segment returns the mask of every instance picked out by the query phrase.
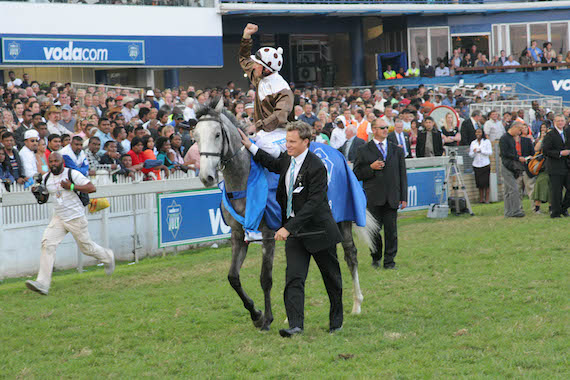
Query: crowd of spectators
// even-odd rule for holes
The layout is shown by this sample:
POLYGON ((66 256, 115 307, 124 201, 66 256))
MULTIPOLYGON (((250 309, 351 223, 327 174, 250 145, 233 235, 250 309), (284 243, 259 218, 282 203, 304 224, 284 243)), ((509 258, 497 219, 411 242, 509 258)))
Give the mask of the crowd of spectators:
POLYGON ((513 73, 519 71, 555 70, 566 70, 570 64, 570 50, 564 56, 561 49, 557 53, 550 42, 544 43, 542 49, 537 46, 537 41, 532 40, 531 45, 524 49, 519 56, 511 55, 507 56, 505 50, 501 50, 500 56, 489 57, 478 49, 477 45, 472 45, 470 49, 460 48, 454 49, 451 57, 447 56, 437 59, 436 65, 431 65, 429 58, 424 57, 422 53, 418 54, 418 59, 420 63, 419 70, 414 60, 408 69, 401 68, 396 73, 389 64, 383 74, 385 80, 418 77, 431 77, 452 76, 459 74, 498 72, 513 73), (535 66, 548 64, 551 66, 535 66), (518 69, 517 66, 525 66, 518 69))
MULTIPOLYGON (((199 170, 199 153, 192 134, 195 118, 194 106, 213 97, 222 96, 226 108, 235 114, 237 120, 254 133, 253 114, 254 89, 238 89, 232 81, 224 88, 196 89, 192 86, 167 90, 149 90, 140 95, 124 89, 104 91, 102 87, 78 89, 54 83, 44 86, 24 75, 21 80, 10 73, 11 82, 0 88, 0 132, 2 147, 0 155, 0 179, 7 183, 31 184, 34 173, 46 173, 49 154, 57 150, 62 154, 66 165, 91 176, 103 172, 118 176, 130 176, 141 171, 148 180, 159 179, 177 170, 199 170)), ((522 122, 524 126, 520 138, 528 139, 532 147, 553 124, 555 113, 534 102, 531 110, 514 110, 501 114, 495 110, 483 115, 478 111, 470 112, 471 104, 506 99, 500 89, 488 89, 481 83, 473 88, 426 87, 422 85, 412 89, 343 89, 297 88, 291 83, 295 99, 294 118, 312 125, 314 139, 340 150, 349 162, 353 161, 358 147, 370 139, 372 127, 375 123, 389 127, 389 139, 403 148, 407 158, 445 155, 445 146, 469 146, 476 165, 485 165, 487 160, 481 156, 482 139, 497 141, 514 121, 522 122), (429 113, 442 104, 455 110, 435 119, 429 113)), ((481 201, 488 200, 488 193, 482 192, 481 201)), ((570 109, 566 109, 564 113, 568 123, 570 109)))

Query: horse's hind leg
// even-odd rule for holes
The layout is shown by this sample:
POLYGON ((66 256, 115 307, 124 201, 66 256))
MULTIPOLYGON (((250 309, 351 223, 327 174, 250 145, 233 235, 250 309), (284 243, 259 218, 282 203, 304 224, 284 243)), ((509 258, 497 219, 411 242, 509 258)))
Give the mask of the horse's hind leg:
POLYGON ((352 227, 352 222, 342 222, 338 223, 343 239, 342 243, 345 256, 344 256, 351 274, 353 283, 353 305, 352 314, 360 314, 361 310, 361 304, 363 300, 363 296, 360 287, 358 269, 357 250, 353 240, 352 227))
POLYGON ((265 313, 263 323, 261 327, 262 332, 270 329, 270 326, 273 321, 272 307, 271 304, 272 274, 273 264, 274 258, 275 240, 268 240, 274 236, 274 232, 267 229, 263 231, 263 238, 269 239, 263 242, 262 251, 262 265, 260 279, 261 286, 264 294, 265 306, 265 313))
POLYGON ((244 232, 234 228, 231 235, 232 255, 232 261, 228 275, 228 279, 232 287, 240 297, 245 307, 249 312, 254 325, 259 328, 263 321, 263 313, 255 308, 253 300, 248 296, 241 285, 240 276, 240 270, 247 254, 247 245, 244 241, 244 232))

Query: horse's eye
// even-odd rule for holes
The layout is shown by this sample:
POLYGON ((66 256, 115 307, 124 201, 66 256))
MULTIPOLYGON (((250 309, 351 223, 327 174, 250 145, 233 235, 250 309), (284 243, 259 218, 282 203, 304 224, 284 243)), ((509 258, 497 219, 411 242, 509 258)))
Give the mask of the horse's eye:
POLYGON ((219 138, 220 137, 220 133, 217 133, 216 136, 216 138, 219 138))

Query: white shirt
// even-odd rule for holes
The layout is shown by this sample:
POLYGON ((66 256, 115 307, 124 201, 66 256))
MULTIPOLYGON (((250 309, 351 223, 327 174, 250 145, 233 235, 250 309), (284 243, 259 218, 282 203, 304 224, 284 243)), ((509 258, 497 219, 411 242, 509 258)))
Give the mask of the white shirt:
POLYGON ((263 150, 275 158, 279 157, 282 152, 286 151, 286 130, 282 128, 278 128, 271 132, 266 132, 262 130, 257 133, 254 139, 255 143, 257 147, 263 150))
POLYGON ((442 68, 438 67, 435 70, 435 75, 436 77, 443 76, 448 76, 450 75, 449 68, 447 67, 442 68))
POLYGON ((131 141, 128 140, 128 139, 124 139, 126 140, 121 141, 121 145, 123 146, 125 152, 129 152, 131 149, 131 141))
POLYGON ((473 163, 472 162, 473 167, 479 168, 484 167, 490 165, 490 160, 489 158, 492 153, 492 149, 491 142, 487 139, 482 139, 480 144, 477 139, 472 141, 470 145, 469 152, 470 157, 474 158, 473 163), (474 149, 480 149, 481 152, 474 153, 474 149))
POLYGON ((23 175, 26 177, 32 178, 34 174, 38 173, 36 161, 35 153, 25 146, 18 152, 20 157, 23 169, 23 175))
POLYGON ((11 81, 7 83, 7 88, 9 89, 14 86, 21 86, 22 82, 23 83, 21 79, 17 78, 15 78, 14 81, 11 81))
POLYGON ((123 107, 121 112, 125 118, 125 122, 127 123, 134 117, 138 115, 138 112, 133 108, 130 109, 126 107, 123 107))
POLYGON ((330 142, 330 146, 336 149, 339 149, 346 141, 346 133, 344 128, 342 129, 335 126, 331 134, 330 142))
POLYGON ((87 159, 85 152, 83 148, 77 156, 73 150, 72 151, 71 144, 69 144, 62 149, 58 152, 63 156, 67 156, 74 162, 77 167, 81 167, 87 159))
POLYGON ((488 137, 488 139, 492 141, 499 140, 502 135, 506 132, 501 120, 494 121, 490 119, 484 123, 484 132, 488 137))
POLYGON ((47 128, 50 134, 55 134, 60 136, 63 134, 69 134, 70 131, 59 123, 55 123, 55 124, 48 120, 47 124, 47 128))
MULTIPOLYGON (((308 148, 305 151, 296 157, 291 159, 291 163, 287 170, 285 178, 286 194, 289 194, 289 186, 291 178, 291 165, 295 160, 295 166, 293 176, 293 184, 295 183, 300 170, 308 153, 308 148)), ((291 211, 291 217, 295 217, 293 209, 291 211)))
MULTIPOLYGON (((504 66, 519 66, 520 64, 520 63, 514 60, 512 62, 507 60, 504 64, 504 66)), ((514 69, 506 69, 505 72, 508 73, 514 73, 517 71, 514 69)))
POLYGON ((183 112, 184 120, 187 121, 191 119, 196 119, 195 111, 191 108, 186 106, 183 112))
MULTIPOLYGON (((54 205, 54 214, 58 216, 64 221, 68 221, 85 215, 85 208, 76 193, 70 190, 63 189, 61 182, 69 178, 68 171, 71 169, 65 168, 58 176, 51 173, 46 183, 47 189, 50 195, 50 199, 54 205)), ((73 170, 71 176, 72 174, 73 184, 81 186, 88 184, 90 181, 77 170, 73 170)), ((43 177, 45 181, 47 173, 43 177)))

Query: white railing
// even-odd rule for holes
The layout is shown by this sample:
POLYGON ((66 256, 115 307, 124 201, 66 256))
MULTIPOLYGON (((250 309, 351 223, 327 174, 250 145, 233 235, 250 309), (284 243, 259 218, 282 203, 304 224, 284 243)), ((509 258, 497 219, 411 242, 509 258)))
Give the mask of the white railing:
MULTIPOLYGON (((112 248, 118 260, 129 261, 137 261, 143 257, 163 254, 167 252, 189 249, 185 246, 158 250, 156 194, 160 193, 204 188, 202 184, 191 170, 187 173, 175 172, 167 179, 151 181, 142 181, 142 177, 137 177, 134 181, 117 176, 117 183, 113 183, 110 174, 98 175, 91 180, 96 184, 97 191, 90 195, 92 199, 105 198, 109 199, 110 207, 94 214, 88 214, 89 228, 93 240, 104 246, 112 248)), ((30 190, 16 186, 10 193, 0 189, 0 278, 29 275, 38 271, 41 237, 51 217, 51 201, 44 205, 38 205, 30 190)), ((93 259, 82 256, 72 238, 68 236, 58 248, 56 268, 77 268, 82 271, 83 266, 96 263, 93 259)))

